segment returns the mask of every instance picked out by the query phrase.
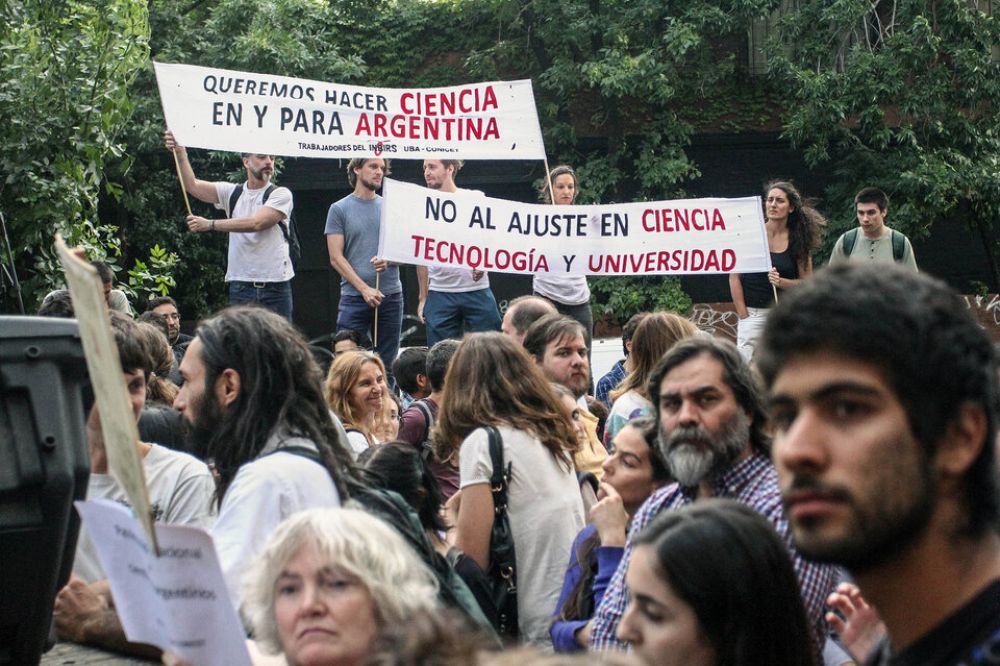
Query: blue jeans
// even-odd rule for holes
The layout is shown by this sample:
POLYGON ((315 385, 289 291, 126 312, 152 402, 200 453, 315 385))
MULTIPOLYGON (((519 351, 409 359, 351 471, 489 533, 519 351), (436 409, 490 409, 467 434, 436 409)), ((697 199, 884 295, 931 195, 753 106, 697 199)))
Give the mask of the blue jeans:
POLYGON ((254 282, 232 281, 228 283, 229 301, 230 305, 245 304, 258 304, 271 310, 291 321, 293 313, 291 280, 283 282, 254 282))
POLYGON ((494 295, 490 288, 466 292, 445 292, 429 291, 423 311, 427 332, 427 346, 430 347, 443 339, 460 339, 465 332, 492 331, 500 331, 501 319, 494 295))
POLYGON ((403 313, 403 301, 402 292, 386 295, 378 309, 378 335, 376 340, 374 333, 374 317, 375 309, 369 306, 359 294, 341 294, 338 309, 337 330, 352 330, 367 336, 371 339, 378 354, 386 366, 387 380, 391 377, 391 365, 398 354, 403 313))

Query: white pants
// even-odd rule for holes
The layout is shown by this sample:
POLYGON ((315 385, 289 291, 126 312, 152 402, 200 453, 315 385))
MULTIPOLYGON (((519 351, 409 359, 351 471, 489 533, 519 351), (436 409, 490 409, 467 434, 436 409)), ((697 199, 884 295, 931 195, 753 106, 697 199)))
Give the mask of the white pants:
POLYGON ((736 346, 748 364, 752 361, 756 347, 757 341, 763 331, 770 308, 760 308, 748 307, 748 316, 738 320, 736 346))

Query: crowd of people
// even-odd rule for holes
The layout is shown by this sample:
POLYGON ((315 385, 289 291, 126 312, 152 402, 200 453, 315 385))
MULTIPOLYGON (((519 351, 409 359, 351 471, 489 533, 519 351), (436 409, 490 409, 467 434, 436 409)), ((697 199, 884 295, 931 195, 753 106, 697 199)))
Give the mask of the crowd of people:
MULTIPOLYGON (((589 291, 584 278, 536 279, 533 293, 512 301, 501 318, 485 274, 433 267, 421 272, 420 310, 428 325, 428 346, 399 350, 398 269, 375 256, 384 159, 352 160, 347 172, 355 191, 331 207, 326 230, 331 263, 343 277, 338 327, 326 367, 289 320, 292 303, 271 282, 287 273, 250 274, 238 267, 258 250, 238 246, 286 221, 292 203, 276 188, 254 209, 235 199, 268 191, 269 156, 244 155, 248 178, 242 192, 197 180, 183 158, 180 169, 190 192, 238 217, 215 222, 190 216, 192 231, 230 231, 231 306, 200 322, 192 337, 181 334, 179 306, 170 298, 154 299, 139 320, 112 311, 111 325, 142 442, 138 444, 157 521, 204 526, 213 536, 232 605, 244 621, 253 662, 298 665, 635 663, 653 665, 987 664, 1000 652, 1000 498, 997 482, 998 367, 992 343, 950 287, 916 271, 910 243, 883 225, 889 202, 876 190, 857 195, 859 230, 838 240, 830 267, 814 272, 811 259, 823 220, 789 182, 767 185, 765 214, 773 270, 730 279, 741 326, 738 345, 711 337, 674 312, 641 313, 623 327, 624 360, 595 383, 591 375, 589 291)), ((128 642, 88 536, 82 534, 71 580, 55 599, 54 618, 60 637, 160 657, 158 649, 128 642)), ((86 421, 92 472, 87 496, 127 500, 107 468, 97 408, 86 421)), ((573 205, 579 185, 574 170, 560 166, 551 173, 551 204, 573 205)), ((452 192, 461 163, 427 160, 427 185, 452 192)), ((72 302, 54 293, 41 314, 72 317, 72 302)))

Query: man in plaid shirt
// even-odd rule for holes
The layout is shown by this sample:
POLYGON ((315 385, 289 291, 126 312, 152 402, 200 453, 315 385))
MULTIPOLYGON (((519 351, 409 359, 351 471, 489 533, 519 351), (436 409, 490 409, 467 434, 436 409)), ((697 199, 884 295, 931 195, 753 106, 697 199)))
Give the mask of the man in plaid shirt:
POLYGON ((661 511, 676 509, 706 497, 725 497, 745 503, 767 518, 787 545, 793 561, 818 654, 829 635, 824 619, 825 600, 835 587, 837 570, 832 566, 806 561, 794 548, 782 504, 776 470, 770 460, 770 442, 765 432, 767 417, 761 391, 752 372, 731 342, 699 337, 676 344, 660 362, 650 379, 649 391, 660 426, 659 445, 676 482, 654 492, 638 511, 632 522, 624 556, 589 627, 585 627, 578 638, 596 650, 626 647, 615 636, 629 599, 624 577, 632 551, 632 538, 661 511))

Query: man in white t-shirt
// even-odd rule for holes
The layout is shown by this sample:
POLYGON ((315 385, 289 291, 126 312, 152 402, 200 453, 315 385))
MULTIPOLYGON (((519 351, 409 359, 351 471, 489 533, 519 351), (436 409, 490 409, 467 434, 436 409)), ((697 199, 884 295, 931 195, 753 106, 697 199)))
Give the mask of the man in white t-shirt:
POLYGON ((248 180, 241 185, 225 182, 210 182, 197 179, 189 162, 185 148, 177 144, 171 132, 166 130, 164 137, 167 148, 176 154, 185 190, 196 198, 226 212, 228 219, 209 219, 194 215, 187 216, 187 227, 194 232, 221 232, 230 234, 226 278, 230 304, 258 303, 291 320, 292 316, 291 280, 294 275, 286 234, 290 233, 289 221, 293 208, 292 194, 287 188, 271 186, 270 181, 273 171, 273 155, 241 153, 248 180), (231 200, 237 188, 242 188, 233 206, 231 200))
MULTIPOLYGON (((451 338, 460 339, 465 332, 484 331, 500 331, 501 319, 496 300, 490 287, 488 275, 482 271, 459 268, 431 266, 417 266, 419 289, 418 316, 425 322, 427 330, 427 346, 431 347, 441 340, 451 338)), ((428 188, 448 192, 456 192, 455 176, 464 164, 462 160, 425 160, 423 165, 425 181, 428 188)))
MULTIPOLYGON (((116 613, 103 570, 97 558, 95 546, 85 530, 81 528, 70 582, 58 593, 54 606, 53 619, 60 638, 76 642, 96 644, 117 650, 146 655, 158 653, 153 647, 128 643, 116 613)), ((136 442, 141 457, 154 519, 159 522, 207 527, 211 517, 211 500, 215 484, 207 465, 192 456, 154 444, 136 442)), ((131 318, 112 311, 111 322, 133 414, 137 421, 146 400, 146 382, 152 369, 152 361, 131 318)), ((86 425, 91 467, 87 493, 87 499, 110 499, 129 506, 124 490, 109 473, 99 413, 95 405, 90 411, 86 425)))

